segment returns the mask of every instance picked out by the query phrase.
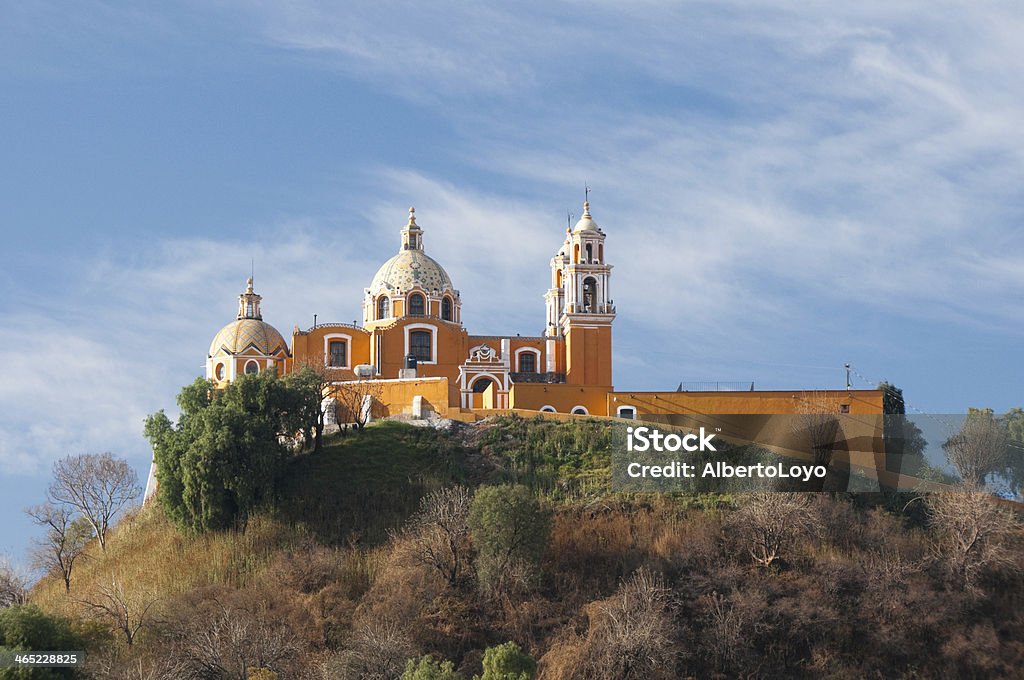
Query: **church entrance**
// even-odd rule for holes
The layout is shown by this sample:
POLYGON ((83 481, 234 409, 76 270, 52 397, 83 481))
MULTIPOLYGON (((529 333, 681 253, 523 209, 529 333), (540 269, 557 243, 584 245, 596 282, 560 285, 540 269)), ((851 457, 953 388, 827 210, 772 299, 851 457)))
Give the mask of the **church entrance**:
POLYGON ((496 408, 496 402, 498 387, 496 383, 491 379, 487 377, 478 377, 472 384, 472 408, 477 409, 491 409, 496 408))

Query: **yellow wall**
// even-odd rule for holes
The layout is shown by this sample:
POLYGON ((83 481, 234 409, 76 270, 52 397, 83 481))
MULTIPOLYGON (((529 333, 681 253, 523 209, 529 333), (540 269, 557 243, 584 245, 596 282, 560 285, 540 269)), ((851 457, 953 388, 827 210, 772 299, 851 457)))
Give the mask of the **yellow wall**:
POLYGON ((349 336, 349 365, 344 369, 337 370, 342 379, 354 377, 352 370, 356 365, 369 363, 371 336, 367 331, 354 326, 339 324, 325 324, 307 331, 301 331, 297 329, 293 332, 291 369, 298 369, 304 365, 323 366, 325 361, 325 337, 334 334, 341 334, 349 336))
POLYGON ((570 326, 566 334, 566 382, 575 385, 613 385, 611 364, 612 344, 611 325, 594 327, 584 327, 570 326))
POLYGON ((513 385, 510 391, 510 409, 520 409, 539 410, 545 406, 552 406, 558 413, 569 413, 577 405, 583 405, 591 415, 607 415, 607 398, 611 388, 562 384, 519 383, 513 385))
POLYGON ((424 401, 423 407, 443 417, 447 417, 449 410, 447 400, 449 391, 447 377, 402 380, 382 380, 377 382, 381 390, 379 397, 373 408, 373 418, 379 418, 411 413, 414 396, 422 396, 424 401))
POLYGON ((841 404, 849 405, 849 414, 882 414, 882 392, 878 390, 853 390, 809 391, 792 390, 788 391, 687 392, 615 392, 608 394, 608 414, 615 415, 619 406, 635 406, 639 418, 646 414, 774 414, 794 414, 806 409, 807 400, 822 400, 834 406, 834 412, 839 413, 841 404))

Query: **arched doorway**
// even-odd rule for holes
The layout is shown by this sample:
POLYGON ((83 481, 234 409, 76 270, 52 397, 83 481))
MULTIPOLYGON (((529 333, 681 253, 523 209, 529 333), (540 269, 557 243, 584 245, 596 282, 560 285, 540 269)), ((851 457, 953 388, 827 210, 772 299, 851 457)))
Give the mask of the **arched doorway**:
POLYGON ((477 409, 491 409, 496 408, 496 403, 498 386, 492 378, 482 376, 477 378, 471 385, 472 393, 472 408, 477 409))

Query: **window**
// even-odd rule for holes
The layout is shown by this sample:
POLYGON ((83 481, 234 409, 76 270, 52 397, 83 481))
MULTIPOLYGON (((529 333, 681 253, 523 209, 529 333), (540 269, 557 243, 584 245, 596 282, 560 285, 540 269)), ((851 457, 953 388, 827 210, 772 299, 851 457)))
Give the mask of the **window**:
POLYGON ((849 414, 850 412, 850 405, 848 404, 841 404, 839 410, 840 414, 849 414))
POLYGON ((409 297, 409 315, 416 316, 423 316, 425 313, 425 303, 424 298, 421 294, 415 293, 409 297))
POLYGON ((555 413, 557 412, 555 408, 549 405, 545 405, 540 408, 540 412, 551 413, 555 413))
POLYGON ((254 304, 250 301, 246 303, 246 318, 254 318, 255 314, 254 313, 254 304))
POLYGON ((586 245, 587 262, 592 264, 593 260, 593 248, 591 243, 586 245))
POLYGON ((589 277, 584 280, 583 291, 583 303, 584 311, 596 311, 595 307, 596 303, 596 279, 589 277))
POLYGON ((472 391, 475 393, 481 393, 485 392, 488 387, 494 382, 488 378, 478 378, 472 385, 472 391))
POLYGON ((574 407, 571 411, 572 414, 577 415, 588 415, 588 412, 586 408, 580 405, 574 407))
POLYGON ((452 303, 451 298, 446 296, 442 299, 441 308, 441 319, 448 321, 452 321, 452 303))
POLYGON ((259 371, 259 365, 255 360, 251 360, 246 363, 244 370, 244 374, 257 374, 259 371))
POLYGON ((619 406, 617 410, 617 415, 619 418, 630 419, 636 419, 636 408, 632 406, 619 406))
POLYGON ((429 362, 433 360, 432 355, 432 337, 429 331, 416 330, 410 332, 409 336, 410 354, 414 356, 418 361, 425 362, 429 362))
POLYGON ((215 370, 215 375, 217 380, 220 381, 224 380, 225 374, 225 367, 223 363, 217 363, 215 370))
POLYGON ((524 351, 519 356, 519 372, 530 373, 535 373, 537 369, 536 366, 536 360, 537 356, 534 352, 524 351))
POLYGON ((384 319, 389 317, 390 309, 389 299, 385 296, 381 296, 377 302, 377 319, 384 319))
POLYGON ((329 366, 337 368, 340 367, 347 367, 347 343, 343 340, 329 340, 329 366))

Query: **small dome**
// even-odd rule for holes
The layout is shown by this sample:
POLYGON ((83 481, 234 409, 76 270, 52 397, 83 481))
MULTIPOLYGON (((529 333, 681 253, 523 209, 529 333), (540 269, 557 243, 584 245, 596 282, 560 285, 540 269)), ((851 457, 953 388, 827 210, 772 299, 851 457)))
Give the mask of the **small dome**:
POLYGON ((589 202, 584 202, 584 213, 573 229, 573 233, 577 233, 581 231, 590 231, 599 232, 601 231, 597 223, 592 218, 589 211, 589 202))
POLYGON ((370 291, 374 294, 381 292, 399 290, 406 291, 418 286, 426 290, 455 290, 450 277, 440 264, 420 250, 411 249, 402 251, 385 262, 376 273, 370 285, 370 291))
POLYGON ((259 319, 251 318, 242 318, 228 324, 218 332, 211 344, 209 352, 210 357, 221 355, 235 355, 251 348, 263 355, 272 356, 280 354, 287 354, 287 345, 281 334, 271 325, 259 319))

